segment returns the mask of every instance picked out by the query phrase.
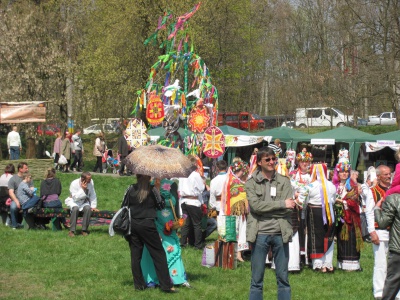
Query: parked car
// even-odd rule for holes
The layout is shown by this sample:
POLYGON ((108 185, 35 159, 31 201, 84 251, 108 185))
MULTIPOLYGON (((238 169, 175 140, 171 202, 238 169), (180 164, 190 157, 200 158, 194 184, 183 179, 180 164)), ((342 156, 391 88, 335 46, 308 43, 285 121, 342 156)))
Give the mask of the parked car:
POLYGON ((83 132, 81 133, 85 134, 94 135, 99 133, 102 131, 105 133, 111 133, 115 132, 112 126, 108 124, 105 124, 103 127, 99 124, 95 124, 83 129, 83 132))
POLYGON ((295 116, 295 123, 296 127, 303 128, 309 127, 324 126, 329 126, 340 127, 345 125, 349 119, 347 115, 346 115, 338 109, 331 107, 318 107, 314 108, 297 108, 295 116))
POLYGON ((38 135, 45 135, 54 136, 56 133, 61 131, 60 127, 58 125, 50 124, 41 124, 37 126, 37 131, 38 135))
POLYGON ((116 133, 120 134, 121 132, 121 118, 107 118, 103 119, 95 118, 90 120, 92 125, 98 124, 102 124, 106 125, 107 124, 111 125, 111 126, 116 133))
POLYGON ((247 112, 242 112, 238 113, 222 113, 218 114, 218 125, 226 125, 240 129, 249 131, 260 130, 265 128, 265 124, 262 118, 256 114, 254 114, 247 112))
POLYGON ((396 118, 396 114, 393 112, 384 112, 377 116, 369 116, 368 123, 368 125, 396 125, 397 123, 396 118))
MULTIPOLYGON (((360 126, 366 126, 368 125, 368 121, 369 120, 358 117, 357 120, 357 124, 355 125, 360 126)), ((353 118, 351 118, 348 123, 348 126, 353 126, 353 118)))

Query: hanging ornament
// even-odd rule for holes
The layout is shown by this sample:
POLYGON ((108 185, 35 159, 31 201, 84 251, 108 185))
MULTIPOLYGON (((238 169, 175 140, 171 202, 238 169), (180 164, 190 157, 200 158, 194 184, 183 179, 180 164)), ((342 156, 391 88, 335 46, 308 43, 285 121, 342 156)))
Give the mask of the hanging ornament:
POLYGON ((212 158, 217 158, 224 154, 225 148, 225 138, 222 131, 217 127, 216 126, 212 126, 208 128, 207 128, 204 133, 203 146, 203 152, 207 157, 212 158))
POLYGON ((151 96, 150 94, 150 99, 147 105, 146 113, 146 117, 149 123, 150 124, 154 126, 161 124, 164 118, 164 106, 162 101, 158 95, 152 94, 151 96))
POLYGON ((192 109, 189 116, 188 125, 191 131, 195 133, 202 133, 209 127, 210 121, 210 117, 207 108, 204 106, 197 106, 192 109))
POLYGON ((148 135, 146 131, 147 131, 145 124, 140 119, 132 118, 130 122, 129 122, 127 126, 126 131, 127 138, 126 138, 128 145, 132 148, 137 148, 143 145, 147 145, 148 141, 150 140, 150 136, 148 135))

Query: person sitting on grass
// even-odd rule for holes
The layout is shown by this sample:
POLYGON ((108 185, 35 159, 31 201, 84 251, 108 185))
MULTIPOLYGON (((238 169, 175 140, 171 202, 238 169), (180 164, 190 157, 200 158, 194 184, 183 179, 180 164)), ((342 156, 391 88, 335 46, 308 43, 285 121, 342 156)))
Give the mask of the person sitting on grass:
POLYGON ((100 211, 96 208, 97 206, 97 198, 96 193, 94 189, 94 183, 91 176, 91 173, 87 172, 83 172, 80 178, 73 181, 70 185, 70 196, 65 200, 65 204, 70 207, 71 211, 70 224, 70 229, 69 236, 74 238, 75 234, 78 215, 79 211, 83 211, 82 230, 82 235, 86 237, 89 233, 88 229, 92 210, 93 211, 100 211))

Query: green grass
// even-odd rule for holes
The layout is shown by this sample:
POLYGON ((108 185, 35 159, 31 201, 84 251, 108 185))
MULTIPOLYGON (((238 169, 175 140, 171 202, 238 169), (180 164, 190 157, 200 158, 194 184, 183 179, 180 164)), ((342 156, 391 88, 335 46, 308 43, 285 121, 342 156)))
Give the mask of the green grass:
MULTIPOLYGON (((189 281, 194 289, 179 288, 179 294, 164 294, 157 289, 138 292, 134 290, 130 268, 130 258, 128 244, 122 237, 109 237, 107 226, 93 226, 88 237, 77 236, 69 239, 66 230, 56 232, 46 231, 13 230, 0 224, 0 299, 35 299, 39 300, 54 299, 183 299, 247 299, 251 274, 249 261, 239 264, 236 270, 223 270, 219 268, 206 268, 201 266, 201 252, 192 248, 183 249, 182 254, 189 281)), ((300 273, 289 275, 292 288, 292 299, 372 299, 372 279, 373 257, 371 244, 366 244, 362 253, 361 264, 365 271, 358 273, 347 273, 339 270, 332 274, 320 274, 306 268, 300 273)), ((101 176, 93 174, 98 200, 98 209, 116 210, 119 206, 126 187, 134 181, 134 177, 121 177, 101 176)), ((264 299, 276 299, 276 283, 274 270, 266 269, 264 284, 264 299)), ((59 174, 63 187, 62 199, 64 200, 68 193, 69 182, 78 177, 78 174, 59 174)), ((207 242, 211 242, 217 237, 215 232, 207 242)))

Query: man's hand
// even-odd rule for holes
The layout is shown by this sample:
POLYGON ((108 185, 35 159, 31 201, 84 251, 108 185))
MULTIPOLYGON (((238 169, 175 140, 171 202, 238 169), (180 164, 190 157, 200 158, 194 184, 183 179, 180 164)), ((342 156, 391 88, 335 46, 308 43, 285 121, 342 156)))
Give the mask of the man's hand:
POLYGON ((82 180, 81 182, 81 186, 83 190, 84 188, 86 191, 87 187, 88 183, 87 184, 86 180, 82 180))
POLYGON ((374 231, 370 233, 371 241, 373 244, 378 245, 379 245, 380 241, 379 242, 379 238, 376 232, 377 231, 374 231))
POLYGON ((20 202, 18 201, 13 201, 15 202, 18 209, 22 208, 21 207, 20 202))
POLYGON ((296 205, 294 200, 290 198, 288 199, 286 199, 285 202, 285 207, 289 209, 293 209, 295 206, 296 205))
POLYGON ((99 212, 99 209, 95 208, 91 208, 92 211, 95 212, 99 212))
POLYGON ((384 198, 383 198, 377 202, 375 206, 381 208, 382 208, 382 204, 384 200, 384 198))

